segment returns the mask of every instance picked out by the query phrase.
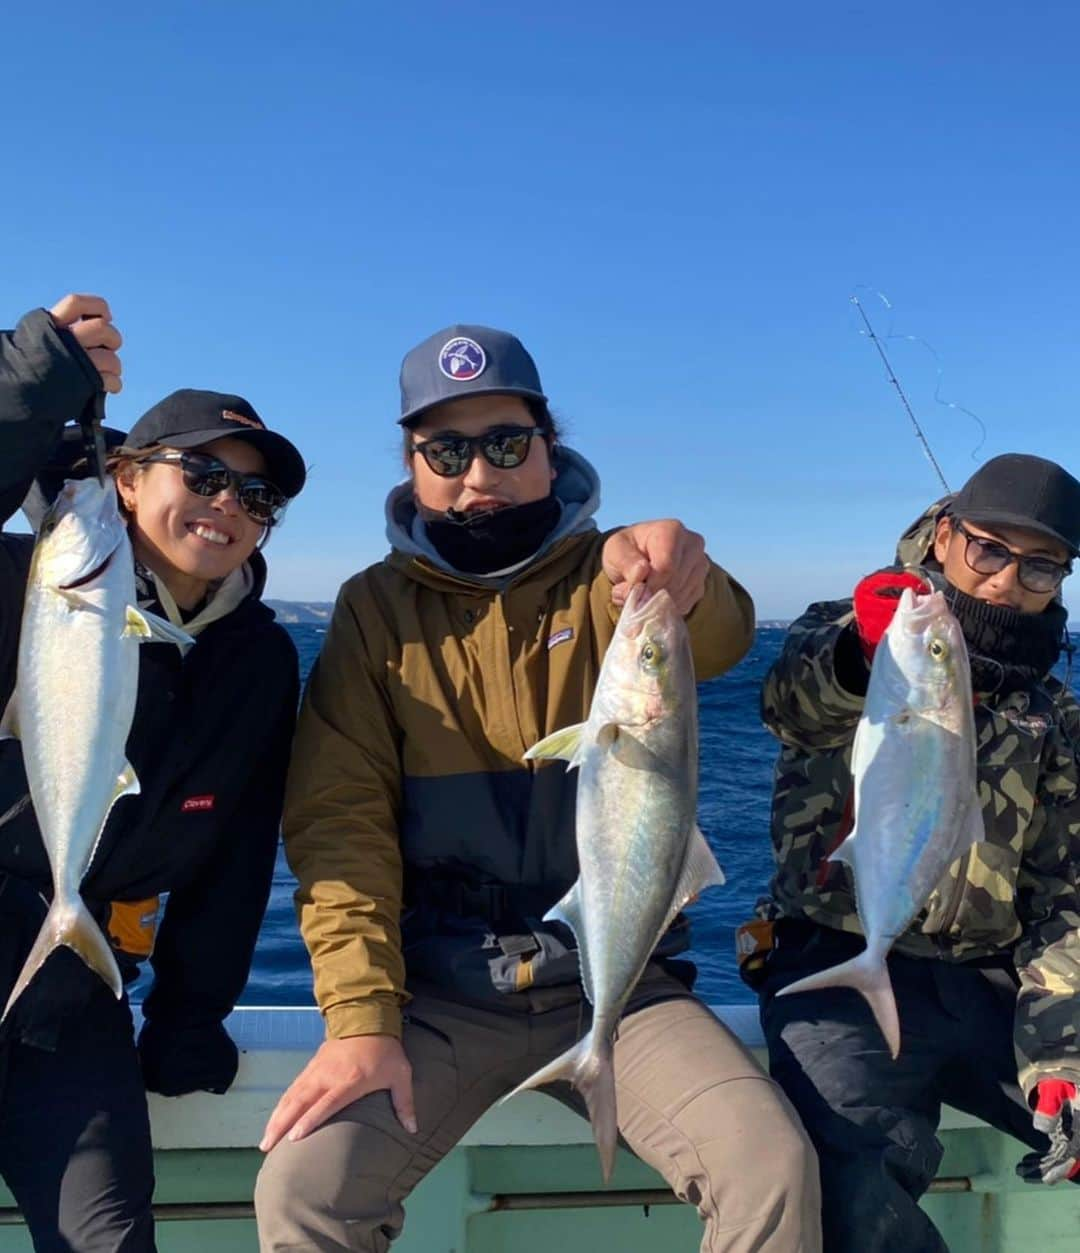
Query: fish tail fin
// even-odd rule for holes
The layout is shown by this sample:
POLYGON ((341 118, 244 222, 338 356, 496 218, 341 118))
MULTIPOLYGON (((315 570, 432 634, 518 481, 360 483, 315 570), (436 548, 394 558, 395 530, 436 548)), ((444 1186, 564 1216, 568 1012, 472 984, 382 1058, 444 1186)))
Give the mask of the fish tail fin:
POLYGON ((119 999, 122 992, 122 979, 110 944, 81 899, 77 898, 73 901, 55 898, 8 999, 0 1023, 6 1018, 12 1007, 52 953, 59 947, 66 946, 76 952, 88 966, 102 978, 119 999))
POLYGON ((884 957, 867 949, 856 957, 826 970, 810 975, 780 990, 778 996, 833 987, 849 987, 859 992, 867 1002, 890 1050, 891 1055, 895 1060, 900 1050, 900 1030, 898 1012, 892 987, 884 957))
POLYGON ((594 1041, 591 1033, 522 1083, 502 1100, 507 1100, 526 1090, 544 1087, 559 1081, 569 1082, 582 1096, 587 1108, 599 1156, 604 1183, 608 1183, 613 1169, 618 1135, 615 1080, 612 1043, 605 1039, 594 1041))

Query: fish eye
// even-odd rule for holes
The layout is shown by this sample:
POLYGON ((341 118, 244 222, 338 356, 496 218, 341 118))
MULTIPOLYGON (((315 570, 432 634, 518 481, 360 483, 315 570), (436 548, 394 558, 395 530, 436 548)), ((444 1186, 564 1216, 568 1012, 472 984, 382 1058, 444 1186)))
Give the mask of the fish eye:
POLYGON ((945 659, 948 654, 948 648, 945 642, 941 639, 935 638, 930 642, 928 650, 931 657, 935 660, 940 661, 945 659))
POLYGON ((663 651, 660 645, 653 641, 649 641, 644 644, 639 654, 640 664, 647 669, 653 669, 660 663, 663 657, 663 651))

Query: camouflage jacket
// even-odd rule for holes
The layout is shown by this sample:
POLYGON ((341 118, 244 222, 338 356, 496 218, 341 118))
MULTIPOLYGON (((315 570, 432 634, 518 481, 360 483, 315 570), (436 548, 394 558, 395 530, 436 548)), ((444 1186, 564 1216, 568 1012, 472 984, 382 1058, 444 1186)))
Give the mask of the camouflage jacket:
MULTIPOLYGON (((1019 1077, 1026 1095, 1040 1078, 1057 1076, 1080 1083, 1080 898, 1076 865, 1080 849, 1080 706, 1063 684, 1049 676, 1030 689, 977 698, 975 714, 979 790, 987 838, 952 866, 894 949, 910 956, 959 961, 1004 954, 1011 956, 1021 982, 1014 1030, 1019 1077)), ((763 917, 793 917, 860 933, 849 867, 827 860, 851 826, 851 748, 864 697, 846 689, 837 672, 856 649, 851 599, 813 604, 790 628, 781 655, 766 678, 762 698, 764 722, 782 744, 775 772, 771 828, 777 870, 768 897, 757 907, 763 917)), ((928 564, 926 556, 938 503, 902 539, 897 557, 906 564, 928 564)))

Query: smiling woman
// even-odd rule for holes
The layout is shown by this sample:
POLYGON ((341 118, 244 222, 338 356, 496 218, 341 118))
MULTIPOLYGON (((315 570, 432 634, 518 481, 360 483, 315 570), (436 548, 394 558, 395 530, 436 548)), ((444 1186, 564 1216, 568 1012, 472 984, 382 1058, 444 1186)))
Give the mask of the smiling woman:
POLYGON ((208 592, 239 572, 259 544, 282 519, 289 498, 298 492, 304 481, 304 463, 291 442, 266 428, 249 403, 237 396, 185 388, 165 398, 141 418, 109 460, 120 497, 130 519, 130 533, 137 560, 153 571, 181 610, 192 611, 206 599, 208 592))
MULTIPOLYGON (((0 332, 0 519, 21 507, 33 521, 58 493, 61 505, 46 513, 40 536, 57 533, 64 502, 97 497, 119 535, 93 571, 117 570, 115 595, 51 575, 42 538, 0 533, 0 706, 17 683, 21 739, 0 739, 0 813, 32 797, 0 830, 0 1003, 7 1002, 18 971, 27 969, 0 1030, 0 1176, 18 1201, 36 1248, 153 1250, 151 1201, 153 1183, 146 1089, 166 1095, 227 1090, 237 1069, 237 1052, 222 1023, 244 987, 273 872, 286 763, 299 698, 296 649, 261 598, 267 568, 259 547, 305 482, 301 454, 241 397, 191 389, 171 394, 141 418, 108 459, 127 524, 117 517, 111 484, 76 482, 81 441, 62 438, 63 423, 101 390, 120 391, 119 336, 104 300, 71 296, 49 311, 35 310, 12 332, 0 332), (136 1046, 127 1000, 64 947, 35 945, 50 894, 57 915, 76 891, 91 914, 79 936, 107 930, 123 980, 130 981, 148 956, 154 973, 136 1046), (159 642, 137 642, 140 627, 157 620, 159 642), (42 615, 22 612, 23 603, 47 606, 42 615), (110 614, 110 630, 86 630, 110 614), (47 649, 40 622, 54 624, 47 649), (33 597, 25 595, 33 552, 33 597)), ((99 534, 96 513, 82 510, 79 533, 99 534)))

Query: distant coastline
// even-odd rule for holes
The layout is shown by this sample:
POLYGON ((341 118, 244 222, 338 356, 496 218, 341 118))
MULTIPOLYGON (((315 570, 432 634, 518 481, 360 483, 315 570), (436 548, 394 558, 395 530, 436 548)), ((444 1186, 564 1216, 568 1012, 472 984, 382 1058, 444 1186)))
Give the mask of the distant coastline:
POLYGON ((299 602, 271 599, 267 599, 264 603, 273 610, 279 622, 290 624, 326 625, 329 621, 333 608, 333 602, 299 602))
MULTIPOLYGON (((279 621, 292 624, 326 625, 329 621, 333 608, 333 602, 302 602, 268 599, 265 603, 274 611, 279 621)), ((757 628, 768 630, 787 629, 792 621, 785 619, 764 619, 758 621, 757 628)), ((1080 622, 1067 624, 1070 634, 1080 634, 1080 622)))

